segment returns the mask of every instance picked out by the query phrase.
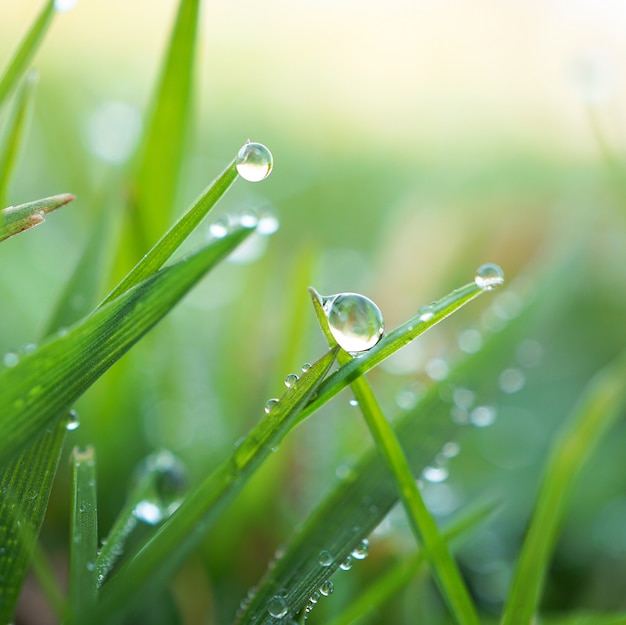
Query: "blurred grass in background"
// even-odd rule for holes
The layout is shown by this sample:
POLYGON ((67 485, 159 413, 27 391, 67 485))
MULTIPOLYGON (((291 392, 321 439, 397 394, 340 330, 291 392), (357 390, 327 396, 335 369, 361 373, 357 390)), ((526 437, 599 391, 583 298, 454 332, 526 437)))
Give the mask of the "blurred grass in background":
MULTIPOLYGON (((624 346, 626 302, 626 207, 624 191, 626 9, 609 0, 541 3, 449 0, 438 2, 242 2, 204 4, 198 89, 176 208, 180 212, 249 138, 271 147, 276 170, 261 186, 238 183, 218 207, 223 214, 249 208, 273 211, 282 225, 274 237, 205 280, 172 315, 89 391, 77 406, 82 426, 71 436, 73 444, 98 446, 100 526, 105 533, 123 502, 133 469, 147 453, 166 446, 186 462, 192 482, 225 457, 236 439, 258 419, 267 398, 281 393, 283 376, 318 356, 323 345, 305 289, 311 283, 323 293, 358 290, 376 299, 390 329, 425 304, 471 278, 477 265, 489 261, 502 265, 511 288, 491 301, 474 304, 398 355, 370 377, 389 415, 399 414, 428 380, 434 358, 450 362, 463 356, 456 340, 469 328, 489 334, 516 314, 528 293, 566 257, 570 265, 536 307, 522 342, 506 347, 500 379, 472 379, 478 402, 493 407, 498 417, 490 428, 469 428, 446 482, 429 484, 433 508, 443 519, 477 494, 495 488, 509 495, 503 512, 464 549, 461 562, 484 611, 501 608, 548 441, 591 375, 624 346)), ((35 64, 41 74, 31 128, 9 194, 9 205, 68 191, 79 198, 29 235, 7 240, 0 251, 0 349, 13 352, 38 337, 101 211, 119 211, 125 195, 121 168, 131 157, 175 9, 171 1, 81 0, 73 11, 57 17, 35 64)), ((318 502, 347 462, 371 443, 346 394, 297 430, 251 484, 172 585, 185 623, 228 622, 248 587, 257 582, 275 549, 318 502)), ((626 608, 626 467, 621 461, 625 427, 621 423, 588 466, 560 542, 543 605, 549 610, 626 608)), ((337 592, 311 618, 321 622, 411 543, 400 516, 392 513, 369 559, 336 582, 337 592)), ((442 609, 432 588, 415 584, 384 618, 384 622, 442 622, 442 609)), ((42 541, 61 571, 69 502, 68 472, 63 470, 51 503, 42 541)), ((6 58, 40 7, 37 1, 0 3, 0 58, 6 58)), ((27 586, 23 610, 36 606, 27 586)))

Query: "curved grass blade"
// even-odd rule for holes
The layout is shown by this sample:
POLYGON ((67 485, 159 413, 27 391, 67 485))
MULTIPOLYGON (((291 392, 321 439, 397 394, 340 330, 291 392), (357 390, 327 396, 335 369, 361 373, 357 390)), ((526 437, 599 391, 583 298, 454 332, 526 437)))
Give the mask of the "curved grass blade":
POLYGON ((84 452, 75 448, 72 453, 72 514, 70 532, 70 569, 69 573, 70 623, 81 623, 89 620, 94 608, 96 592, 96 569, 95 565, 98 545, 95 453, 93 447, 88 447, 84 452))
POLYGON ((336 350, 332 350, 319 359, 281 398, 278 402, 236 447, 232 455, 199 485, 188 494, 181 505, 156 531, 103 585, 97 612, 101 622, 106 622, 117 612, 128 607, 129 602, 138 600, 147 587, 164 583, 204 536, 225 506, 243 487, 292 427, 299 413, 316 390, 334 362, 336 350))
POLYGON ((50 25, 55 12, 55 5, 54 0, 48 0, 28 32, 18 47, 13 57, 0 78, 0 108, 26 72, 50 25))
POLYGON ((6 208, 0 211, 0 242, 14 235, 36 226, 44 222, 44 215, 65 205, 74 200, 75 196, 71 194, 61 194, 19 205, 6 208))
POLYGON ((0 149, 0 206, 4 206, 6 202, 8 185, 16 163, 19 150, 22 144, 27 124, 34 100, 34 95, 38 77, 36 71, 31 70, 27 75, 15 101, 12 113, 6 125, 6 135, 0 149))
MULTIPOLYGON (((384 415, 365 377, 361 376, 350 383, 353 393, 377 448, 394 480, 406 513, 409 524, 417 542, 424 552, 431 566, 434 578, 450 610, 460 625, 478 625, 479 621, 477 613, 457 566, 451 555, 446 542, 439 530, 422 497, 404 452, 394 431, 384 415)), ((328 326, 328 321, 324 312, 321 299, 317 293, 312 293, 312 298, 318 320, 331 347, 336 344, 328 326)), ((339 364, 348 365, 354 358, 341 349, 337 357, 339 364)))
POLYGON ((145 135, 136 179, 135 200, 139 213, 139 225, 143 238, 142 249, 148 249, 167 227, 174 201, 181 165, 184 161, 183 152, 189 124, 193 85, 200 0, 180 0, 178 13, 162 68, 158 86, 153 99, 151 116, 145 135))
MULTIPOLYGON (((351 601, 348 607, 335 617, 326 625, 351 625, 367 618, 370 614, 378 609, 412 580, 420 569, 427 564, 426 557, 422 551, 418 551, 410 557, 393 566, 373 583, 362 591, 360 595, 351 601)), ((472 506, 470 510, 464 510, 441 532, 445 541, 452 546, 483 523, 499 507, 493 501, 476 506, 472 506)))
POLYGON ((160 271, 71 328, 67 334, 58 334, 42 344, 34 353, 25 357, 16 367, 0 372, 0 402, 5 408, 0 417, 0 428, 4 432, 0 442, 0 459, 16 453, 42 430, 70 408, 73 402, 103 373, 154 325, 171 310, 202 276, 230 253, 254 230, 238 227, 222 239, 216 241, 190 256, 160 271))
POLYGON ((524 625, 531 622, 538 608, 543 584, 562 522, 577 476, 603 434, 622 411, 626 402, 626 351, 592 378, 562 432, 553 445, 541 484, 540 490, 521 551, 501 621, 502 625, 524 625))

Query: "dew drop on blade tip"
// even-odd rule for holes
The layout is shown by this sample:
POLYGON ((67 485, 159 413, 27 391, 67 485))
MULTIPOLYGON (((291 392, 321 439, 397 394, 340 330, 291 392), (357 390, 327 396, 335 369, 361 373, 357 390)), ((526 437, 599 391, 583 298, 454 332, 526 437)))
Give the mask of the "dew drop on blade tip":
POLYGON ((236 163, 236 168, 239 175, 246 180, 250 182, 258 182, 263 180, 268 177, 273 166, 273 158, 269 149, 262 144, 247 141, 242 147, 237 154, 236 163))
POLYGON ((504 282, 504 272, 497 264, 488 263, 479 267, 475 276, 475 282, 482 290, 492 290, 504 282))

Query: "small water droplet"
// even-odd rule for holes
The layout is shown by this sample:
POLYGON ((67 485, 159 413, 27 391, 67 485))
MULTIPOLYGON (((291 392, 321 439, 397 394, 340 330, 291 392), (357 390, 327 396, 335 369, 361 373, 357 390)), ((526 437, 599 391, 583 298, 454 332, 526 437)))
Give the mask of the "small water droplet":
POLYGON ((56 11, 60 13, 69 11, 75 7, 77 3, 77 0, 54 0, 54 7, 56 11))
POLYGON ((358 407, 359 403, 355 398, 353 398, 349 400, 348 404, 352 407, 358 407))
POLYGON ((442 449, 442 455, 446 458, 453 458, 457 456, 460 452, 460 447, 459 443, 452 441, 445 443, 442 449))
POLYGON ((311 363, 306 362, 308 363, 304 363, 301 368, 303 373, 305 373, 312 367, 311 363))
POLYGON ((423 469, 422 474, 423 478, 427 481, 433 483, 439 483, 444 481, 448 478, 449 474, 448 469, 444 467, 434 466, 428 466, 423 469))
POLYGON ((497 414, 495 408, 488 406, 478 406, 470 412, 470 421, 474 426, 482 428, 490 426, 495 422, 497 414))
POLYGON ((425 322, 431 320, 434 316, 434 310, 432 305, 427 305, 421 307, 418 311, 420 321, 425 322))
POLYGON ((518 369, 510 368, 504 370, 499 377, 499 386, 501 391, 508 394, 512 394, 518 392, 524 387, 526 379, 524 373, 518 369))
POLYGON ((438 358, 434 358, 427 362, 425 366, 425 371, 428 376, 434 381, 441 381, 447 378, 449 371, 449 367, 445 360, 438 358))
POLYGON ((37 347, 38 346, 34 343, 28 343, 23 346, 22 350, 24 354, 29 355, 27 354, 31 354, 36 351, 37 347))
POLYGON ((470 354, 477 353, 483 347, 483 339, 481 333, 476 329, 466 329, 459 334, 458 339, 458 343, 459 349, 465 353, 470 354))
POLYGON ((369 549, 369 542, 367 539, 363 539, 359 545, 352 550, 351 555, 352 557, 358 560, 362 560, 368 557, 369 549))
POLYGON ((213 238, 220 239, 225 237, 228 233, 229 228, 229 224, 227 219, 219 219, 209 225, 209 233, 213 238))
POLYGON ((80 425, 78 414, 76 410, 70 410, 68 414, 65 426, 66 430, 71 431, 76 430, 80 425))
POLYGON ((341 569, 346 571, 351 569, 352 567, 352 559, 349 555, 340 565, 341 569))
POLYGON ((95 570, 95 563, 93 562, 87 562, 86 567, 88 571, 92 571, 95 570))
POLYGON ((245 228, 255 228, 259 221, 258 216, 255 211, 249 209, 244 211, 240 214, 239 221, 241 226, 245 228))
POLYGON ((236 169, 240 176, 246 180, 252 182, 258 182, 264 180, 270 174, 273 164, 273 158, 269 149, 262 144, 247 141, 238 152, 236 163, 236 169))
POLYGON ((321 595, 327 597, 334 592, 334 585, 332 581, 328 580, 327 580, 320 586, 319 591, 321 595))
POLYGON ((318 559, 320 566, 325 567, 329 567, 334 563, 334 559, 331 553, 325 550, 320 552, 318 559))
POLYGON ((492 290, 504 282, 504 274, 502 270, 498 265, 491 263, 487 263, 479 267, 475 276, 475 284, 484 290, 492 290))
POLYGON ((323 298, 324 308, 327 315, 330 329, 333 336, 339 345, 347 352, 356 353, 366 351, 375 346, 381 338, 384 332, 384 323, 381 311, 373 301, 362 295, 354 293, 344 293, 323 298))
POLYGON ((277 618, 283 618, 288 612, 288 608, 286 600, 281 595, 275 595, 269 599, 266 606, 269 613, 272 617, 277 618))
POLYGON ((291 373, 287 375, 284 382, 286 387, 290 388, 297 382, 299 378, 296 374, 291 373))
POLYGON ((133 511, 134 516, 138 519, 150 525, 157 525, 163 518, 163 514, 160 506, 154 502, 147 500, 143 500, 138 502, 133 511))
POLYGON ((266 414, 269 414, 274 407, 278 404, 279 400, 275 398, 272 398, 267 401, 265 405, 264 410, 266 414))
POLYGON ((19 355, 14 352, 8 352, 4 355, 3 362, 5 366, 11 368, 16 366, 19 362, 19 355))
POLYGON ((312 604, 317 604, 320 598, 320 593, 316 591, 314 591, 311 596, 310 595, 309 602, 312 604))

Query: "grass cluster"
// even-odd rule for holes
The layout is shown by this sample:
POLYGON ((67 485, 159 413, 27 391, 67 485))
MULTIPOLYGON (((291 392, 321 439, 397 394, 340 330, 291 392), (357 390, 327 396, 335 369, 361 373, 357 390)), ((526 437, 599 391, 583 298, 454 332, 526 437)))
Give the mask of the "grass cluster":
MULTIPOLYGON (((455 312, 498 295, 469 269, 458 287, 387 332, 373 348, 354 355, 337 345, 319 295, 313 290, 310 310, 292 300, 281 323, 285 330, 276 360, 291 368, 304 351, 302 317, 316 318, 329 346, 308 354, 313 362, 288 379, 287 389, 252 422, 241 419, 239 437, 214 449, 187 477, 182 462, 168 450, 139 443, 133 451, 132 433, 103 424, 87 429, 90 440, 68 452, 76 423, 73 408, 85 393, 107 398, 107 410, 120 413, 194 377, 193 358, 180 373, 172 362, 160 388, 137 388, 137 365, 128 360, 146 341, 156 370, 171 353, 166 335, 151 332, 211 272, 224 272, 232 255, 259 235, 261 220, 249 214, 232 217, 214 230, 214 236, 189 252, 189 245, 207 215, 238 180, 236 147, 224 160, 224 168, 183 213, 176 209, 191 115, 200 0, 181 0, 137 154, 124 169, 109 174, 117 211, 106 200, 90 222, 86 245, 54 306, 42 316, 43 332, 18 351, 5 350, 0 385, 0 623, 11 623, 32 575, 59 623, 201 623, 210 611, 216 623, 228 618, 242 625, 291 624, 319 618, 312 610, 337 588, 337 609, 321 608, 333 625, 404 618, 396 598, 411 587, 426 607, 413 608, 416 618, 431 623, 526 625, 536 622, 626 624, 626 606, 622 599, 603 612, 577 605, 558 615, 542 608, 555 556, 579 478, 606 431, 623 415, 626 398, 626 353, 616 344, 590 360, 584 384, 563 403, 571 413, 561 422, 531 489, 498 488, 444 514, 437 512, 431 489, 441 487, 470 420, 480 431, 494 420, 489 406, 473 406, 474 392, 489 394, 495 378, 509 396, 521 389, 520 368, 505 368, 513 353, 528 363, 538 342, 528 341, 528 327, 550 328, 576 297, 565 287, 576 260, 555 246, 541 262, 541 270, 526 269, 532 285, 505 291, 490 332, 465 334, 464 356, 403 403, 401 415, 388 415, 388 394, 379 366, 455 312), (275 459, 346 388, 351 392, 374 445, 355 448, 350 466, 341 466, 329 491, 319 502, 307 501, 298 529, 267 563, 266 573, 257 581, 258 562, 244 562, 233 572, 228 553, 198 574, 192 566, 210 544, 218 553, 240 543, 253 551, 249 538, 264 522, 251 515, 250 493, 255 489, 276 506, 267 483, 277 480, 287 489, 290 466, 275 459), (489 604, 472 571, 456 553, 471 535, 487 536, 498 510, 512 510, 522 533, 510 577, 492 577, 493 586, 507 586, 497 602, 489 604), (393 515, 399 502, 409 528, 395 561, 388 557, 370 579, 351 586, 341 574, 366 557, 371 533, 393 515), (100 448, 116 448, 146 455, 134 478, 126 471, 123 489, 98 468, 100 448), (70 520, 61 568, 52 563, 43 537, 48 516, 70 520), (201 610, 202 599, 188 596, 207 574, 220 578, 225 607, 201 610), (229 596, 251 581, 254 586, 234 613, 229 596), (67 490, 65 497, 52 492, 56 485, 67 490), (122 399, 130 386, 133 403, 122 399), (62 479, 69 458, 70 477, 62 479)), ((5 124, 0 146, 0 200, 5 206, 37 92, 31 64, 57 14, 58 3, 48 0, 0 76, 0 110, 5 124)), ((237 350, 257 350, 254 340, 239 340, 263 314, 259 291, 249 288, 232 323, 216 315, 228 340, 207 356, 237 381, 243 411, 247 384, 271 386, 269 367, 256 366, 255 376, 237 369, 244 360, 237 350)), ((0 240, 28 237, 52 210, 72 211, 73 194, 63 193, 40 199, 25 198, 0 212, 0 240)), ((296 264, 293 291, 304 297, 312 260, 304 252, 296 264)), ((486 548, 477 559, 487 569, 503 562, 486 548)), ((165 411, 175 431, 182 418, 173 402, 165 411)), ((622 304, 598 303, 611 315, 622 304)), ((218 439, 219 422, 204 427, 218 439)), ((19 267, 20 259, 2 264, 19 267)), ((208 285, 218 293, 221 282, 208 285)))

